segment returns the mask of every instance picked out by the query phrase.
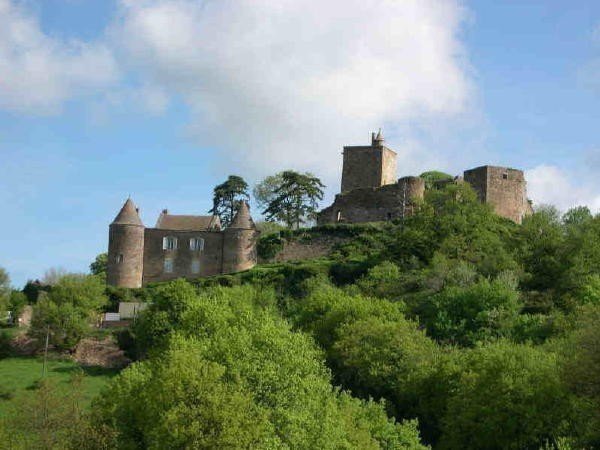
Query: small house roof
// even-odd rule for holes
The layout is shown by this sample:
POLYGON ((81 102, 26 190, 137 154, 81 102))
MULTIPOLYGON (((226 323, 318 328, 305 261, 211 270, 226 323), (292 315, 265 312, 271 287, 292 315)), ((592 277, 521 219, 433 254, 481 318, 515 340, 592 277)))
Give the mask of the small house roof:
POLYGON ((124 204, 120 211, 112 223, 115 224, 135 225, 144 226, 139 216, 138 209, 129 197, 124 204))
POLYGON ((199 215, 174 215, 164 212, 159 215, 155 228, 180 231, 197 231, 220 230, 221 226, 220 220, 218 216, 210 215, 203 216, 199 215))

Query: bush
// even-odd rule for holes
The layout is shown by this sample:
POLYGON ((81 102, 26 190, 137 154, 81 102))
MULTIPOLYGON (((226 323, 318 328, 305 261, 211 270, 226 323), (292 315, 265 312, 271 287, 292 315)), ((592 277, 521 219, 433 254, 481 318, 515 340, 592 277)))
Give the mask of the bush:
POLYGON ((530 346, 501 342, 470 351, 465 360, 458 383, 448 402, 448 408, 443 423, 443 432, 439 449, 479 448, 493 450, 503 450, 537 448, 555 436, 564 436, 567 431, 566 425, 571 417, 571 401, 560 380, 558 362, 555 355, 530 346))
POLYGON ((278 234, 272 234, 260 238, 257 245, 257 251, 259 258, 265 260, 269 260, 273 258, 283 249, 284 245, 283 241, 278 234))
POLYGON ((322 362, 322 352, 306 334, 291 331, 289 325, 276 314, 274 290, 248 286, 208 288, 199 293, 188 283, 177 281, 164 284, 162 288, 153 290, 151 306, 142 313, 134 332, 146 331, 150 358, 129 367, 112 383, 107 393, 98 402, 101 423, 117 430, 122 448, 221 448, 226 447, 319 449, 347 448, 374 449, 378 448, 421 449, 415 423, 398 424, 387 418, 381 404, 360 401, 333 389, 329 372, 322 362))
POLYGON ((5 358, 10 356, 13 354, 12 341, 12 333, 8 330, 0 330, 0 358, 5 358))

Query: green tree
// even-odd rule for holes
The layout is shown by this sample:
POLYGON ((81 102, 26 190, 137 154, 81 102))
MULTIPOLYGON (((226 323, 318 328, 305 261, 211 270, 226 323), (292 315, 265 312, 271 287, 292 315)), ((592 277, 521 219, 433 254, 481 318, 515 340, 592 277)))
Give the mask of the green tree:
POLYGON ((97 255, 94 261, 90 265, 90 273, 93 275, 100 275, 105 276, 106 274, 107 268, 108 254, 105 252, 97 255))
POLYGON ((150 358, 125 370, 102 401, 102 418, 138 445, 129 447, 171 448, 171 441, 182 448, 193 439, 202 439, 204 427, 211 425, 213 442, 195 448, 208 448, 239 440, 239 447, 268 447, 266 441, 274 448, 323 449, 347 448, 374 449, 378 448, 421 449, 415 422, 397 423, 388 419, 381 404, 357 399, 333 389, 329 371, 323 364, 321 351, 307 334, 293 331, 274 309, 277 301, 273 290, 249 286, 209 288, 199 292, 186 282, 178 280, 153 289, 151 306, 143 312, 133 330, 136 337, 146 333, 150 358), (155 431, 158 418, 174 419, 155 431), (162 374, 149 384, 156 374, 162 374), (157 371, 155 365, 165 368, 157 371), (213 392, 220 394, 213 399, 213 392))
POLYGON ((466 287, 451 286, 438 293, 431 296, 427 299, 421 311, 421 320, 425 325, 429 335, 441 342, 468 346, 510 335, 511 330, 521 307, 515 279, 508 275, 492 281, 485 279, 466 287))
POLYGON ((276 196, 275 192, 282 183, 283 182, 282 175, 283 172, 276 173, 278 174, 268 176, 254 186, 253 191, 253 196, 256 201, 260 210, 266 209, 271 202, 276 196))
POLYGON ((285 223, 290 228, 299 228, 301 224, 316 218, 318 203, 323 197, 323 188, 325 187, 319 179, 310 173, 306 173, 302 174, 294 171, 285 171, 280 174, 280 183, 274 185, 270 195, 270 200, 263 212, 267 221, 277 221, 285 223))
POLYGON ((0 299, 4 298, 9 294, 10 290, 10 278, 8 273, 4 268, 0 267, 0 299))
POLYGON ((24 309, 27 304, 27 298, 23 292, 15 290, 13 290, 8 297, 8 308, 11 312, 11 316, 13 317, 13 324, 18 326, 18 319, 21 315, 24 309))
POLYGON ((457 385, 452 393, 443 422, 443 432, 439 445, 439 449, 485 449, 489 450, 538 449, 545 441, 552 441, 568 432, 566 428, 571 414, 571 404, 569 396, 561 382, 558 363, 556 355, 530 346, 501 342, 470 351, 464 362, 457 385))
POLYGON ((445 181, 450 181, 454 178, 452 175, 439 171, 428 171, 420 174, 419 177, 425 180, 425 185, 426 189, 430 189, 434 187, 436 182, 445 181))
POLYGON ((600 382, 600 335, 598 331, 600 324, 600 305, 594 305, 586 305, 577 311, 574 329, 561 344, 560 348, 562 356, 562 377, 567 387, 577 396, 580 415, 580 421, 581 427, 580 432, 581 448, 595 448, 600 440, 600 382))
POLYGON ((230 175, 226 181, 214 188, 213 201, 213 206, 209 213, 219 216, 223 226, 228 226, 232 221, 241 201, 247 201, 249 198, 248 189, 248 185, 242 177, 234 175, 230 175))
POLYGON ((51 344, 62 350, 72 349, 90 330, 90 326, 94 321, 101 309, 107 302, 104 283, 101 278, 93 275, 68 274, 59 278, 48 293, 33 306, 32 321, 28 332, 33 338, 37 339, 38 345, 43 345, 48 331, 51 344))

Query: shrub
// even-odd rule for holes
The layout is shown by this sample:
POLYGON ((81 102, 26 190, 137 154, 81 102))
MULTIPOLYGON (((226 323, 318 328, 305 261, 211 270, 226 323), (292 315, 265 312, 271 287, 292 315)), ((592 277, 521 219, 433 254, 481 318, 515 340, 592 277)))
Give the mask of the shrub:
POLYGON ((439 449, 478 448, 503 450, 537 448, 545 441, 555 436, 564 436, 566 422, 571 416, 571 403, 568 395, 560 380, 556 355, 529 346, 502 342, 469 351, 456 388, 448 402, 448 409, 444 419, 443 432, 439 449))

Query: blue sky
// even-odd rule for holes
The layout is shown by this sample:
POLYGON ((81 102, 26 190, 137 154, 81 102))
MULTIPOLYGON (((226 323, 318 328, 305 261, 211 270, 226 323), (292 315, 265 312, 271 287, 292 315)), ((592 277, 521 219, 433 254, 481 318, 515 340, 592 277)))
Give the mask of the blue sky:
POLYGON ((526 169, 530 195, 535 203, 553 203, 562 209, 582 203, 600 209, 600 186, 595 175, 600 168, 600 1, 579 1, 331 0, 323 3, 310 0, 137 0, 0 0, 0 203, 4 211, 0 225, 0 266, 7 268, 16 287, 54 267, 84 272, 96 254, 106 250, 108 225, 129 194, 140 207, 145 225, 153 225, 163 207, 175 213, 204 213, 210 208, 212 187, 234 172, 252 182, 284 168, 313 171, 328 184, 326 204, 338 190, 341 146, 366 142, 372 130, 382 125, 389 146, 399 151, 399 176, 436 168, 456 174, 469 167, 490 163, 526 169))

